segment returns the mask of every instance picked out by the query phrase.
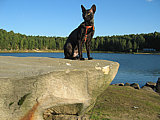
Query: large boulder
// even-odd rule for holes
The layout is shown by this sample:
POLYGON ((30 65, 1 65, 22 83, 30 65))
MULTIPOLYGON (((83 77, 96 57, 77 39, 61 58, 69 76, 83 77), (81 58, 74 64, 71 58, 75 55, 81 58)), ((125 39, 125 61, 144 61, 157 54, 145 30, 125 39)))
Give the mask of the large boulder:
POLYGON ((156 85, 156 92, 160 93, 160 79, 159 77, 156 85))
POLYGON ((83 115, 94 106, 96 99, 109 85, 114 78, 117 73, 119 66, 119 64, 115 62, 103 60, 97 60, 75 61, 64 59, 35 57, 4 57, 0 56, 0 93, 0 120, 39 120, 48 119, 46 114, 54 115, 52 118, 58 119, 58 115, 61 117, 67 115, 71 116, 74 115, 76 116, 83 115))
POLYGON ((125 83, 124 86, 130 86, 130 83, 125 83))
POLYGON ((132 83, 130 86, 136 89, 140 89, 140 87, 138 83, 132 83))
POLYGON ((145 86, 150 87, 154 90, 156 89, 156 83, 152 82, 147 82, 145 86))
POLYGON ((147 86, 143 86, 141 89, 149 92, 155 92, 151 87, 147 86))

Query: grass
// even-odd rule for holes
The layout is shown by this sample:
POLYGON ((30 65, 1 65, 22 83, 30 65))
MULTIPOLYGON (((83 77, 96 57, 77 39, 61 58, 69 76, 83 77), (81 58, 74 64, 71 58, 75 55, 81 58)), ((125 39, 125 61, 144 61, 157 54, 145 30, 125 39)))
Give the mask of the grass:
POLYGON ((91 115, 91 120, 160 120, 160 95, 154 92, 147 91, 143 90, 137 90, 131 87, 111 86, 109 86, 98 98, 94 108, 89 111, 88 114, 91 115))

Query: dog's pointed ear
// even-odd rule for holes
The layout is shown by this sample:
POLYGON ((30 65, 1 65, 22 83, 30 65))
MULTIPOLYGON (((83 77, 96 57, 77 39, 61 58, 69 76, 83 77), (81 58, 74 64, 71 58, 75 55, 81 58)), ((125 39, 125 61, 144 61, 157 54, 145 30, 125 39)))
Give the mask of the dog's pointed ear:
POLYGON ((81 7, 83 14, 86 10, 84 6, 82 4, 81 6, 81 7))
POLYGON ((93 12, 94 14, 96 10, 96 7, 94 3, 91 8, 91 9, 93 12))

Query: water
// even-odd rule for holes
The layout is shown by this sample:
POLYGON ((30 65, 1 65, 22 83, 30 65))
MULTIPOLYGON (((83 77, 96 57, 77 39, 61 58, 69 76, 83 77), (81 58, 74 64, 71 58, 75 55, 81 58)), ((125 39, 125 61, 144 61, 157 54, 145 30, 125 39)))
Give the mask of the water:
MULTIPOLYGON (((140 86, 143 86, 147 81, 157 82, 158 78, 159 76, 160 78, 160 55, 152 55, 132 54, 128 54, 104 53, 92 53, 91 56, 95 59, 99 59, 115 61, 121 64, 118 72, 115 78, 112 82, 112 84, 117 83, 127 83, 125 82, 132 83, 139 83, 140 86)), ((63 53, 0 53, 0 56, 7 56, 26 57, 47 57, 60 58, 64 58, 64 57, 63 53)), ((88 57, 87 56, 84 52, 84 57, 88 57)))

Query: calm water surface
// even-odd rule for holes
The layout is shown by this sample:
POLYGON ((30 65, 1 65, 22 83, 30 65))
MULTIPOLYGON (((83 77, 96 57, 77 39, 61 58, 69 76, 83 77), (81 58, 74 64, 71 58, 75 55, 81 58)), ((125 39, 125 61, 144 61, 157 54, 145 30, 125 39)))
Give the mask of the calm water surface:
MULTIPOLYGON (((139 83, 141 87, 142 86, 148 81, 156 82, 160 76, 160 55, 142 55, 128 54, 104 53, 93 53, 91 54, 94 59, 99 59, 115 61, 119 63, 120 63, 120 67, 118 73, 115 78, 112 82, 112 84, 117 83, 122 83, 120 82, 127 83, 125 82, 132 83, 139 83)), ((60 58, 64 58, 64 57, 63 53, 0 53, 0 56, 7 56, 26 57, 49 57, 60 58)), ((84 57, 87 57, 85 53, 84 52, 84 57)))

